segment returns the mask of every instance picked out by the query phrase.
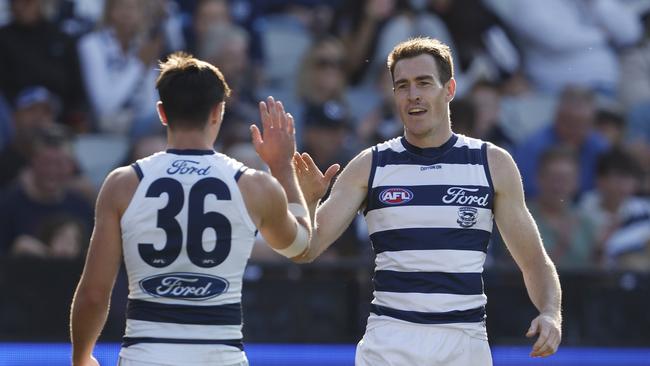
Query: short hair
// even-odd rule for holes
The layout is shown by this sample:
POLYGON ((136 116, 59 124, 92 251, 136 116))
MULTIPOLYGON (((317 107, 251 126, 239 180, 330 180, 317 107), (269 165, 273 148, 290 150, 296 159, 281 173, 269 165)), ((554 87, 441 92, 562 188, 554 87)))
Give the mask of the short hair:
POLYGON ((642 176, 643 169, 635 157, 626 151, 619 147, 614 147, 600 155, 597 161, 596 168, 596 177, 604 177, 612 174, 616 174, 628 176, 632 176, 638 178, 642 176))
POLYGON ((560 146, 554 146, 556 147, 551 147, 546 150, 542 152, 538 161, 537 172, 538 174, 545 170, 549 164, 556 162, 564 160, 573 163, 578 170, 579 166, 579 162, 577 157, 574 151, 568 147, 560 146))
POLYGON ((211 109, 217 104, 223 102, 230 94, 230 89, 218 68, 204 61, 199 60, 184 52, 178 52, 169 56, 166 61, 159 63, 161 73, 155 83, 168 121, 168 125, 172 130, 176 128, 187 129, 202 129, 208 120, 211 109))
POLYGON ((427 37, 412 38, 406 41, 402 42, 395 46, 388 56, 387 61, 387 66, 394 80, 394 72, 395 66, 398 61, 403 59, 416 57, 423 54, 427 54, 432 56, 436 63, 439 75, 439 80, 443 85, 454 76, 452 57, 450 47, 436 39, 427 37))

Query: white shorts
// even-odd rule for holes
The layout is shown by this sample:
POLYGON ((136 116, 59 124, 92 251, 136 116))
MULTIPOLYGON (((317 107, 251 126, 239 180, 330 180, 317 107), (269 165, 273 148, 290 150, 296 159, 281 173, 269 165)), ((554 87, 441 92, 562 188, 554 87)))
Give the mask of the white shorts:
MULTIPOLYGON (((125 359, 121 357, 120 356, 117 366, 163 366, 163 364, 147 362, 138 361, 125 359)), ((226 365, 223 366, 249 366, 249 365, 248 361, 244 361, 236 364, 226 365)), ((164 364, 164 366, 168 366, 168 364, 164 364)))
POLYGON ((474 331, 460 329, 445 325, 425 325, 409 323, 395 320, 370 321, 363 339, 358 344, 356 349, 355 366, 492 366, 492 359, 488 341, 484 336, 474 331))
POLYGON ((238 348, 224 345, 182 344, 148 343, 140 343, 127 347, 121 347, 118 366, 211 366, 215 365, 232 366, 248 366, 248 361, 245 353, 238 348))

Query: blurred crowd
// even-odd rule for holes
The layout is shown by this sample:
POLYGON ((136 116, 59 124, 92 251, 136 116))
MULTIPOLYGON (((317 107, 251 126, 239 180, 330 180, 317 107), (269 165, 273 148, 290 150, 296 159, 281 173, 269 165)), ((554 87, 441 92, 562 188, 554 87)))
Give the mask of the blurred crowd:
MULTIPOLYGON (((308 151, 322 170, 333 163, 345 164, 360 150, 403 133, 392 99, 392 81, 385 65, 387 54, 397 42, 422 34, 443 40, 453 51, 458 89, 450 108, 454 132, 494 142, 512 153, 522 173, 528 205, 539 226, 544 244, 560 270, 650 270, 650 0, 101 0, 0 0, 0 259, 26 256, 72 260, 83 258, 93 222, 93 202, 102 180, 110 170, 165 148, 165 134, 155 112, 157 61, 180 49, 219 66, 232 89, 216 149, 260 170, 265 168, 251 147, 248 125, 259 122, 257 101, 273 94, 296 119, 299 151, 308 151)), ((357 219, 320 261, 357 260, 371 263, 372 251, 362 219, 357 219)), ((498 236, 490 247, 489 266, 514 266, 498 236)), ((253 260, 283 260, 261 245, 254 250, 253 260)))

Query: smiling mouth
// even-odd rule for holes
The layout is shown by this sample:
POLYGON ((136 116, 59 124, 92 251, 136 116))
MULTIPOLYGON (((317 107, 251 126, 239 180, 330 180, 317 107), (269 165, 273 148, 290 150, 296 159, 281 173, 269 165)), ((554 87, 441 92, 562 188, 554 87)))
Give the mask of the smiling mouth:
POLYGON ((414 116, 419 116, 424 114, 428 111, 426 109, 418 107, 414 107, 416 108, 411 108, 408 110, 408 114, 414 116))

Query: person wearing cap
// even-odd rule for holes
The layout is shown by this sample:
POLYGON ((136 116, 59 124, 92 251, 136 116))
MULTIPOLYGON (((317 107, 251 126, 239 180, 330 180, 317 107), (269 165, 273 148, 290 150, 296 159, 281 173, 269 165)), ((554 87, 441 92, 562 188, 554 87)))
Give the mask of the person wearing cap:
POLYGON ((55 124, 55 116, 57 105, 53 95, 44 86, 31 86, 20 91, 15 100, 13 117, 14 125, 13 127, 14 133, 9 143, 0 153, 0 164, 3 168, 0 172, 0 189, 6 186, 17 177, 21 170, 27 163, 32 141, 38 130, 47 128, 55 124))
POLYGON ((304 150, 310 153, 319 169, 325 168, 336 162, 342 162, 347 163, 352 157, 352 149, 349 148, 349 134, 351 130, 351 123, 348 111, 344 104, 334 100, 330 100, 320 104, 308 104, 305 109, 303 122, 304 122, 303 138, 302 141, 304 150))
MULTIPOLYGON (((353 156, 353 150, 357 147, 352 145, 350 135, 352 127, 348 109, 341 102, 330 100, 320 104, 308 104, 305 109, 303 131, 303 149, 310 154, 318 168, 323 170, 335 163, 347 164, 353 156)), ((343 257, 358 257, 364 259, 367 257, 360 255, 367 246, 367 239, 360 237, 356 229, 356 221, 360 217, 356 217, 354 222, 349 225, 334 243, 331 250, 324 257, 331 259, 343 257)), ((329 192, 327 192, 323 199, 327 198, 329 192)))
POLYGON ((4 94, 8 101, 14 101, 25 88, 36 85, 43 85, 51 92, 61 97, 61 122, 69 125, 85 123, 86 103, 79 68, 79 62, 74 39, 65 33, 55 24, 49 21, 45 15, 45 0, 13 0, 8 2, 12 21, 0 29, 0 48, 2 55, 0 59, 0 89, 4 94))

